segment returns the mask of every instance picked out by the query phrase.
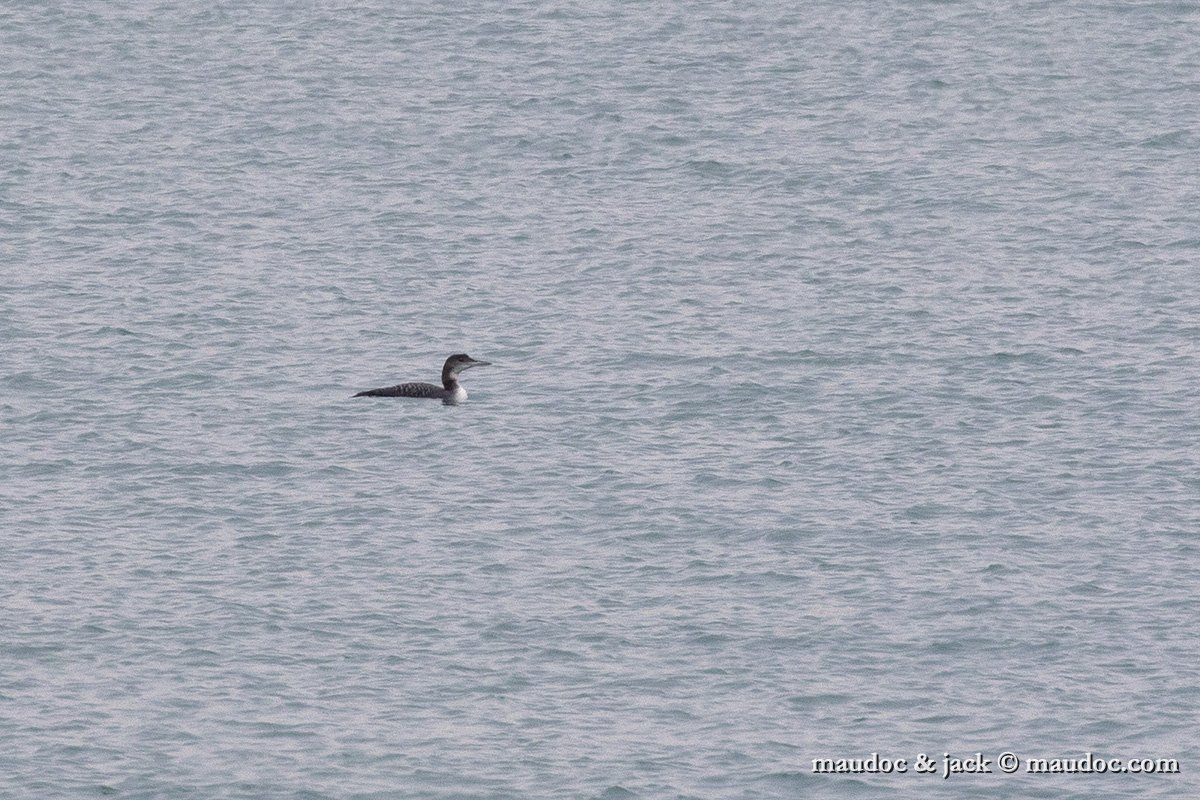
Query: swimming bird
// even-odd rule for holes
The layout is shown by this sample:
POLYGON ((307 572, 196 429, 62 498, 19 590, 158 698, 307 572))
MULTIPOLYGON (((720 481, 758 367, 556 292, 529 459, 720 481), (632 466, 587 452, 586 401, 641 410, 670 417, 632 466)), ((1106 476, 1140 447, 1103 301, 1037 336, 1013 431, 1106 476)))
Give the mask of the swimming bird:
POLYGON ((442 370, 442 387, 430 383, 414 382, 404 383, 389 387, 373 389, 357 393, 353 397, 398 397, 440 399, 447 405, 457 404, 468 398, 467 392, 458 381, 458 374, 471 367, 490 365, 490 362, 476 360, 465 354, 455 354, 447 358, 442 370))

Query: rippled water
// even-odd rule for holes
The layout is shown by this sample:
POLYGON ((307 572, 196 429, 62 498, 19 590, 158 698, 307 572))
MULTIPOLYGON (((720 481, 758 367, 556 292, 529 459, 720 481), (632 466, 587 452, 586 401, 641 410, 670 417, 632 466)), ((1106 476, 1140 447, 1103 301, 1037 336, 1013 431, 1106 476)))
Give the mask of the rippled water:
POLYGON ((0 609, 0 797, 391 798, 1194 797, 1198 690, 1200 343, 1199 9, 1191 3, 631 3, 44 4, 0 8, 0 609), (1026 758, 1176 758, 1179 775, 1002 775, 993 762, 1005 750, 1026 758), (813 759, 972 755, 993 759, 991 775, 813 774, 813 759), (349 398, 356 390, 434 378, 446 354, 463 351, 496 364, 466 372, 467 404, 349 398))

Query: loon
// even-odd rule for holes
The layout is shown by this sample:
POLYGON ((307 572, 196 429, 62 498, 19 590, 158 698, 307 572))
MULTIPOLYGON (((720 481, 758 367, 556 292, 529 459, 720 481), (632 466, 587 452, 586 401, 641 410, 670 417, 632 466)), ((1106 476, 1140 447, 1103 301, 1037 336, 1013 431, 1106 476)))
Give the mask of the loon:
POLYGON ((447 405, 457 404, 468 398, 467 393, 457 380, 458 376, 463 370, 476 366, 490 365, 490 362, 476 360, 465 354, 455 354, 447 358, 442 370, 442 387, 430 383, 414 382, 404 383, 389 387, 373 389, 357 393, 353 397, 398 397, 440 399, 447 405))

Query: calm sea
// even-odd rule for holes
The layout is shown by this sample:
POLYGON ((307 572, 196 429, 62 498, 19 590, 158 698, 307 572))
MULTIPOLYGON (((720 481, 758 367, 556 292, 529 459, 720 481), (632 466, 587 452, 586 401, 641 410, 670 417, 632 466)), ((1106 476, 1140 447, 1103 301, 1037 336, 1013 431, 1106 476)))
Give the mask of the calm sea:
POLYGON ((537 2, 131 3, 3 3, 0 16, 0 797, 699 800, 778 798, 1192 798, 1200 795, 1200 446, 1200 6, 1193 2, 537 2), (466 373, 467 404, 349 398, 356 390, 436 377, 444 358, 460 351, 495 364, 466 373))

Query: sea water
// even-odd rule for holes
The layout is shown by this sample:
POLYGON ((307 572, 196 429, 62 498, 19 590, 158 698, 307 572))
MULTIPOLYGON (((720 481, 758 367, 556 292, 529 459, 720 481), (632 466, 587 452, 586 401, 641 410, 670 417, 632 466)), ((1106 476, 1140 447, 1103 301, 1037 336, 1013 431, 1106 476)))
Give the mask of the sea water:
POLYGON ((1186 2, 516 3, 10 3, 0 8, 0 790, 2 798, 998 798, 1195 797, 1200 658, 1200 449, 1200 7, 1186 2), (350 396, 404 380, 436 381, 443 359, 460 351, 495 364, 464 373, 464 405, 350 396), (1152 759, 1155 774, 1128 774, 1107 760, 1152 759), (1032 759, 1074 761, 1064 775, 1029 769, 1032 759))

